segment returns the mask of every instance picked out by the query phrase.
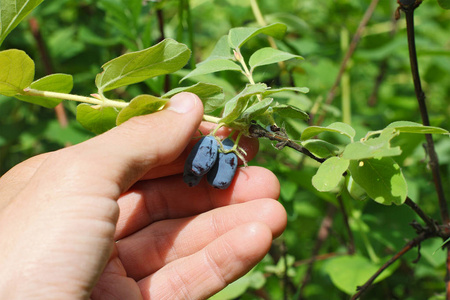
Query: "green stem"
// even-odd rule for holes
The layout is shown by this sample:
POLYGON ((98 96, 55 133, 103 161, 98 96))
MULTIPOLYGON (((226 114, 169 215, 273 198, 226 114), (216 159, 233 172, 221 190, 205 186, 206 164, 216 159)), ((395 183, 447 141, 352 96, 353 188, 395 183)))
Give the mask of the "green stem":
POLYGON ((219 123, 221 119, 221 118, 211 116, 207 115, 203 115, 203 120, 209 122, 217 124, 219 124, 219 123))
POLYGON ((22 95, 29 96, 36 96, 41 97, 54 98, 79 102, 92 104, 97 105, 104 107, 110 107, 123 108, 127 107, 129 103, 112 100, 106 99, 99 99, 95 98, 69 94, 47 91, 43 91, 32 89, 26 88, 28 89, 24 89, 24 94, 22 95))
POLYGON ((258 4, 257 1, 258 0, 252 0, 250 1, 253 13, 259 25, 263 26, 263 27, 267 25, 267 24, 262 14, 258 4))

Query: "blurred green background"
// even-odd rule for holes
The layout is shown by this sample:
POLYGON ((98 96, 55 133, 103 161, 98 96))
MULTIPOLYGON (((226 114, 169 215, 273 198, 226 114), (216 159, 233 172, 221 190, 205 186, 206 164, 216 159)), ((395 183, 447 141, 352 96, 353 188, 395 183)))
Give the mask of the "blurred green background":
MULTIPOLYGON (((317 122, 319 115, 324 114, 323 125, 338 121, 351 122, 359 139, 371 130, 381 129, 391 122, 401 120, 421 122, 411 77, 404 16, 397 23, 393 19, 397 1, 380 1, 362 36, 332 103, 324 103, 338 73, 339 67, 370 1, 346 0, 286 0, 282 1, 258 1, 260 11, 266 23, 282 22, 288 25, 288 33, 284 40, 275 42, 280 49, 303 56, 306 60, 289 62, 282 69, 278 65, 268 66, 255 78, 273 87, 290 85, 310 87, 310 94, 298 96, 286 95, 287 101, 315 115, 311 122, 317 122)), ((275 240, 269 255, 248 275, 213 299, 348 299, 358 281, 365 279, 416 234, 408 223, 417 218, 407 206, 387 207, 368 201, 356 201, 343 194, 341 200, 347 214, 345 218, 334 194, 317 192, 312 186, 311 179, 318 167, 317 163, 290 149, 276 150, 269 141, 261 140, 261 151, 252 164, 261 165, 275 172, 282 184, 281 201, 289 213, 288 228, 281 238, 275 240), (324 218, 332 223, 322 241, 317 234, 324 218), (308 263, 314 253, 320 256, 310 269, 308 263), (351 257, 346 254, 354 248, 356 253, 351 257), (345 220, 353 232, 349 236, 345 220)), ((216 41, 233 27, 258 25, 250 0, 177 0, 153 1, 131 0, 46 0, 11 33, 2 45, 1 50, 12 48, 24 49, 36 62, 36 79, 51 73, 66 73, 74 76, 74 94, 87 95, 95 92, 94 79, 102 64, 126 52, 146 48, 168 36, 186 44, 194 51, 191 61, 184 69, 171 76, 154 79, 116 91, 114 97, 128 99, 142 93, 161 95, 166 88, 179 86, 179 79, 199 62, 208 57, 216 41)), ((54 111, 0 95, 0 175, 18 163, 32 156, 80 142, 94 136, 78 124, 75 117, 76 103, 63 102, 68 125, 61 124, 54 111)), ((450 12, 439 7, 435 1, 427 0, 416 11, 416 37, 419 65, 432 125, 450 129, 450 12)), ((386 278, 373 286, 363 299, 444 299, 445 253, 439 250, 441 240, 428 240, 422 244, 420 261, 416 264, 417 250, 412 250, 382 275, 386 278)), ((409 196, 434 218, 439 219, 438 206, 423 144, 423 135, 409 140, 403 154, 397 158, 408 181, 409 196)), ((435 137, 446 194, 450 196, 450 140, 446 137, 435 137)), ((223 71, 205 79, 223 86, 229 96, 242 88, 244 79, 223 71)), ((308 123, 297 121, 281 124, 295 140, 308 123)), ((261 36, 247 44, 243 50, 243 56, 269 44, 267 37, 261 36)), ((340 139, 330 135, 329 140, 339 145, 340 139)), ((193 84, 187 80, 183 85, 193 84)))

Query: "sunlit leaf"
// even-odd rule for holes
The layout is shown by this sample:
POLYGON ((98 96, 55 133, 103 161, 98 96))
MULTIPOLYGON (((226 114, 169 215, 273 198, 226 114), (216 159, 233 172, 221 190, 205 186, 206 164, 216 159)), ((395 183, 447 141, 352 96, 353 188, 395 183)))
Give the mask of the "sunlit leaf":
POLYGON ((293 55, 293 54, 276 49, 269 47, 265 47, 267 48, 262 48, 258 50, 250 57, 249 61, 249 65, 251 68, 251 73, 257 67, 267 65, 284 61, 295 58, 298 59, 304 59, 298 55, 293 55))
POLYGON ((386 129, 390 129, 392 128, 402 133, 407 133, 428 134, 447 134, 450 133, 446 130, 442 128, 430 126, 425 126, 419 123, 412 122, 408 121, 398 121, 390 124, 386 127, 386 129))
POLYGON ((265 100, 259 101, 252 105, 247 108, 242 114, 242 118, 245 119, 249 120, 253 120, 258 116, 264 113, 269 107, 273 100, 272 98, 266 98, 265 100))
POLYGON ((349 170, 354 181, 367 192, 368 196, 380 204, 389 205, 393 204, 400 205, 405 201, 407 194, 407 184, 400 167, 391 157, 385 157, 381 158, 365 159, 360 161, 352 160, 349 167, 349 170))
POLYGON ((322 192, 327 192, 332 190, 336 188, 341 180, 343 179, 342 175, 346 172, 350 163, 349 160, 337 157, 331 157, 321 164, 316 174, 313 176, 312 181, 313 186, 318 190, 322 192))
POLYGON ((352 140, 356 134, 354 129, 349 125, 344 123, 338 122, 334 123, 333 123, 326 127, 315 126, 311 126, 307 128, 302 132, 301 139, 303 141, 307 140, 321 133, 326 132, 331 132, 338 133, 344 135, 348 137, 352 140))
POLYGON ((76 118, 79 123, 88 130, 96 134, 100 134, 107 131, 116 126, 116 120, 118 113, 118 109, 111 107, 104 107, 94 106, 84 103, 77 106, 77 114, 76 118))
POLYGON ((246 86, 246 88, 233 98, 226 103, 222 117, 221 122, 226 124, 230 123, 238 118, 245 109, 247 107, 250 97, 262 93, 267 89, 267 85, 261 83, 258 84, 250 84, 246 86))
POLYGON ((378 157, 397 156, 401 154, 401 150, 400 147, 391 147, 390 141, 399 134, 396 130, 392 129, 386 129, 388 130, 383 130, 379 137, 373 138, 366 140, 360 141, 353 143, 347 145, 342 155, 344 158, 356 160, 370 158, 378 157))
POLYGON ((233 28, 229 31, 228 38, 228 42, 230 47, 234 49, 238 49, 245 43, 253 37, 259 34, 265 34, 273 37, 279 39, 283 38, 287 30, 287 26, 283 24, 279 23, 275 23, 264 27, 259 28, 247 27, 241 27, 233 28))
POLYGON ((226 59, 216 59, 212 60, 209 60, 204 62, 197 65, 195 69, 180 80, 180 82, 188 78, 201 75, 208 74, 221 71, 237 71, 241 72, 242 70, 240 66, 234 62, 230 60, 226 59))
POLYGON ((141 51, 133 52, 125 54, 108 62, 101 67, 105 70, 97 76, 95 82, 100 92, 111 90, 122 86, 126 86, 131 84, 140 82, 153 77, 174 72, 182 68, 188 61, 191 53, 187 46, 170 39, 166 39, 156 45, 141 51))
POLYGON ((35 71, 35 66, 33 60, 23 51, 15 49, 0 51, 0 94, 7 96, 13 96, 22 92, 23 89, 27 87, 33 82, 35 71))
MULTIPOLYGON (((68 93, 72 90, 73 86, 73 80, 71 75, 63 74, 53 74, 39 79, 31 83, 30 88, 35 90, 55 92, 64 93, 68 93)), ((59 99, 35 96, 20 95, 16 95, 16 98, 20 99, 20 100, 39 105, 48 108, 53 108, 57 105, 63 100, 59 99)))
POLYGON ((219 39, 210 55, 205 61, 220 59, 230 60, 234 59, 234 56, 228 43, 228 35, 224 35, 219 39))
POLYGON ((176 88, 163 95, 162 98, 169 98, 180 92, 188 92, 196 94, 203 102, 204 110, 205 113, 211 112, 221 107, 225 104, 225 99, 223 89, 217 85, 204 83, 200 82, 192 86, 186 87, 182 87, 176 88))
POLYGON ((283 88, 270 89, 266 90, 263 94, 264 97, 274 94, 285 92, 292 92, 307 93, 309 92, 309 88, 305 87, 281 87, 283 88))
POLYGON ((121 110, 117 117, 116 124, 119 125, 122 123, 135 116, 146 115, 161 110, 168 101, 169 100, 159 98, 151 95, 139 95, 130 101, 128 106, 121 110))
POLYGON ((32 10, 40 4, 44 0, 19 0, 9 1, 1 0, 0 5, 0 46, 6 37, 32 10))

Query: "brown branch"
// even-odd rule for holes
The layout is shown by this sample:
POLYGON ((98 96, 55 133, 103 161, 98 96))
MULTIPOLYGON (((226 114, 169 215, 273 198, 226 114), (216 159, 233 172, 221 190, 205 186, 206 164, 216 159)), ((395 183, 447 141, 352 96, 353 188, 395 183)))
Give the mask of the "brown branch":
POLYGON ((284 147, 289 147, 301 153, 302 153, 318 162, 323 163, 326 159, 319 158, 314 155, 308 150, 302 146, 289 139, 286 135, 275 132, 268 131, 261 126, 256 124, 250 124, 248 131, 250 137, 259 138, 266 138, 270 140, 278 142, 276 146, 278 149, 282 149, 284 147))
MULTIPOLYGON (((50 57, 49 57, 46 45, 42 37, 39 24, 36 18, 29 18, 29 25, 33 36, 36 42, 37 46, 45 71, 47 75, 53 74, 53 68, 50 57)), ((55 113, 58 121, 61 127, 64 128, 68 126, 68 119, 62 102, 55 107, 55 113)))
POLYGON ((425 222, 429 229, 435 232, 437 232, 441 229, 438 228, 438 223, 427 215, 417 204, 408 197, 407 196, 405 203, 408 206, 425 222))
MULTIPOLYGON (((341 64, 337 77, 334 83, 327 96, 325 103, 329 105, 332 103, 335 97, 336 91, 339 85, 343 75, 345 72, 349 61, 351 57, 356 49, 364 30, 372 16, 377 5, 380 0, 372 0, 361 21, 354 36, 341 64)), ((319 125, 323 122, 324 118, 325 118, 326 112, 325 112, 320 115, 320 117, 316 124, 319 125)))
POLYGON ((378 276, 402 256, 416 246, 420 245, 421 242, 425 240, 436 236, 436 232, 428 231, 422 233, 418 236, 409 242, 398 252, 392 257, 372 276, 363 286, 357 287, 357 293, 352 296, 351 300, 355 300, 359 298, 373 283, 378 276))
POLYGON ((311 279, 312 275, 313 267, 319 252, 322 246, 324 241, 328 238, 330 229, 333 223, 333 218, 337 211, 337 209, 334 205, 330 204, 328 206, 327 214, 322 221, 318 234, 316 242, 313 249, 312 257, 309 263, 308 268, 304 277, 301 283, 300 288, 298 295, 298 300, 304 299, 303 296, 304 289, 311 279))

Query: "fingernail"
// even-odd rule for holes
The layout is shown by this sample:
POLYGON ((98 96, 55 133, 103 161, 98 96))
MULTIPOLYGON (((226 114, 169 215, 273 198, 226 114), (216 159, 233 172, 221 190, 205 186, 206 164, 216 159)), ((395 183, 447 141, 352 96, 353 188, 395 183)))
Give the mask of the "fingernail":
POLYGON ((171 98, 169 104, 168 110, 171 110, 178 113, 183 114, 187 113, 193 109, 196 106, 197 100, 195 95, 188 93, 180 93, 171 98))

